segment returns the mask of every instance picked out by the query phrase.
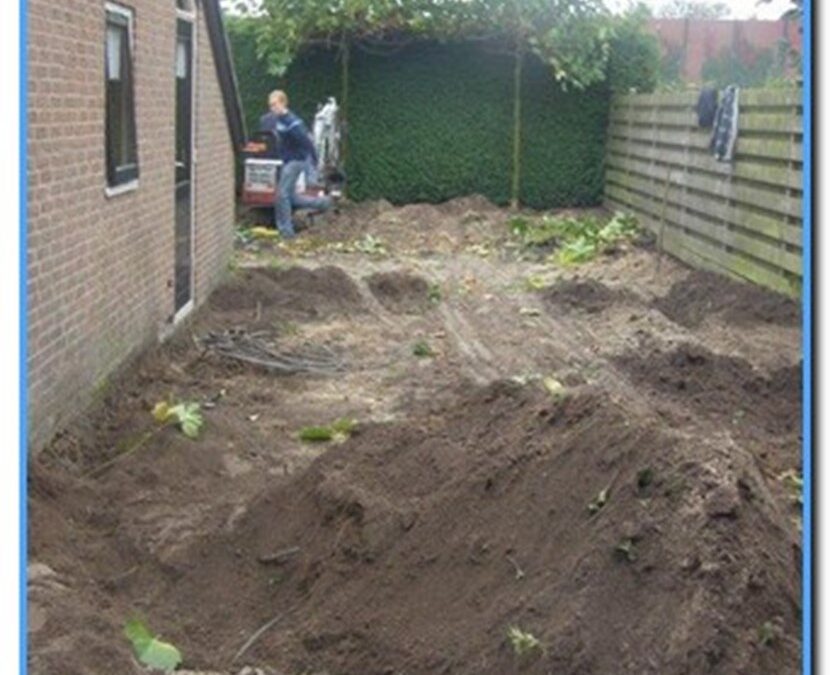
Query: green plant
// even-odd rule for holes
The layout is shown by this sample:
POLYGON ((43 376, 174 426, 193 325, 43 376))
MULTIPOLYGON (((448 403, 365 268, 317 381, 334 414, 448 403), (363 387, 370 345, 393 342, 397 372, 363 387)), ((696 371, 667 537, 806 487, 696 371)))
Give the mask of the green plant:
POLYGON ((303 427, 298 434, 300 440, 308 442, 326 442, 330 441, 339 442, 343 442, 353 433, 357 426, 357 421, 349 418, 341 418, 328 425, 312 426, 303 427))
POLYGON ((515 236, 519 236, 526 247, 533 247, 554 245, 558 248, 549 260, 562 265, 569 265, 587 262, 599 254, 612 248, 622 241, 631 239, 636 236, 639 230, 636 219, 632 216, 618 211, 610 220, 603 224, 598 218, 589 215, 580 217, 564 216, 555 217, 547 216, 535 222, 511 222, 510 227, 515 236))
POLYGON ((782 67, 777 56, 777 50, 770 48, 761 50, 755 49, 750 49, 748 54, 740 53, 728 47, 721 50, 718 55, 705 61, 701 69, 701 74, 704 80, 718 87, 722 87, 732 84, 736 84, 742 87, 756 87, 761 86, 769 79, 779 76, 782 72, 782 67))
POLYGON ((524 282, 524 286, 525 290, 532 291, 538 291, 542 290, 547 287, 547 283, 543 277, 539 275, 531 275, 526 278, 524 282))
POLYGON ((442 299, 442 292, 440 284, 436 283, 431 283, 429 286, 427 295, 428 299, 431 303, 436 304, 440 303, 442 299))
POLYGON ((629 537, 623 539, 615 546, 614 551, 618 559, 624 560, 629 562, 633 562, 637 560, 638 556, 634 539, 629 537))
POLYGON ((619 18, 615 26, 614 35, 611 41, 610 57, 608 67, 608 83, 613 90, 623 92, 633 91, 646 93, 654 91, 660 78, 661 60, 661 51, 658 39, 648 27, 650 12, 645 5, 640 4, 634 7, 619 18))
POLYGON ((758 635, 759 643, 763 646, 768 646, 772 645, 776 637, 776 632, 775 627, 771 621, 765 621, 758 630, 758 635))
POLYGON ((159 670, 169 673, 173 672, 182 661, 182 656, 178 649, 171 644, 164 642, 153 636, 145 625, 137 619, 131 619, 125 624, 124 633, 131 643, 137 659, 143 664, 152 669, 159 670))
POLYGON ((363 239, 359 240, 353 245, 356 251, 369 255, 381 256, 387 254, 387 250, 381 239, 370 234, 366 234, 363 239))
POLYGON ((424 340, 418 340, 413 346, 412 351, 413 355, 420 358, 433 357, 435 354, 433 350, 429 344, 424 340))
POLYGON ((333 431, 330 426, 308 426, 301 429, 299 433, 299 439, 308 442, 326 442, 332 440, 333 436, 333 431))
POLYGON ((542 379, 542 384, 544 388, 556 402, 560 402, 566 399, 568 395, 566 387, 557 379, 549 376, 542 379))
POLYGON ((160 401, 153 408, 152 415, 161 425, 175 423, 186 436, 193 439, 197 438, 202 427, 203 421, 200 406, 197 402, 184 402, 174 403, 166 401, 160 401))
POLYGON ((648 467, 639 471, 637 475, 637 485, 638 489, 642 490, 646 489, 650 485, 651 485, 654 479, 654 472, 652 468, 648 467))
POLYGON ((796 470, 787 470, 778 476, 778 480, 785 486, 794 502, 800 505, 803 505, 803 478, 796 470))
POLYGON ((542 644, 535 636, 528 632, 522 630, 515 626, 510 626, 507 632, 507 638, 517 656, 521 657, 538 650, 542 650, 542 644))
POLYGON ((593 515, 594 515, 604 508, 608 501, 609 497, 609 489, 605 488, 599 492, 593 500, 588 504, 588 511, 593 515))

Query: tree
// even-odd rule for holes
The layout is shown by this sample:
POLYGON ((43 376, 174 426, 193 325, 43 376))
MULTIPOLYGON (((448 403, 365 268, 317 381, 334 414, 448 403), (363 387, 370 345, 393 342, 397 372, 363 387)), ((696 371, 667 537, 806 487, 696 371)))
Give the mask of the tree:
POLYGON ((722 19, 728 17, 731 13, 729 5, 723 2, 708 2, 704 0, 671 0, 660 8, 658 15, 661 18, 706 19, 722 19))
POLYGON ((262 0, 220 0, 220 6, 223 12, 232 16, 256 16, 261 12, 262 0))
POLYGON ((282 75, 298 52, 307 46, 323 45, 339 49, 342 71, 341 109, 347 119, 350 51, 355 48, 376 52, 398 48, 414 38, 484 40, 498 44, 514 58, 514 112, 512 202, 517 205, 520 176, 521 118, 521 82, 525 55, 531 51, 550 67, 556 80, 564 87, 584 88, 605 80, 612 34, 611 17, 602 0, 334 0, 263 0, 264 19, 257 30, 257 49, 272 74, 282 75))
MULTIPOLYGON (((803 19, 803 0, 790 0, 791 7, 784 12, 781 18, 789 20, 794 19, 800 21, 803 19)), ((757 5, 765 4, 770 4, 773 0, 758 0, 757 5)))

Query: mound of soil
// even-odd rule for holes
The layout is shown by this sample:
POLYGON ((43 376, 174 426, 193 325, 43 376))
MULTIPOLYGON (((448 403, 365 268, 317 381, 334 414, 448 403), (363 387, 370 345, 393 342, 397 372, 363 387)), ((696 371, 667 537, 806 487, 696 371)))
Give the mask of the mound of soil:
POLYGON ((218 288, 210 297, 209 304, 212 310, 230 312, 253 312, 260 311, 269 318, 312 319, 364 310, 359 288, 342 269, 331 265, 315 269, 293 267, 286 269, 253 269, 241 271, 233 281, 218 288))
POLYGON ((762 375, 745 360, 714 353, 700 346, 686 343, 666 352, 657 348, 645 353, 628 353, 617 358, 616 363, 631 376, 634 381, 649 387, 662 398, 668 397, 701 414, 719 419, 726 425, 747 425, 771 434, 798 436, 801 426, 801 366, 785 367, 767 376, 762 375))
MULTIPOLYGON (((149 611, 156 626, 193 657, 187 665, 205 668, 228 662, 250 635, 275 616, 280 618, 246 653, 244 663, 275 665, 286 672, 379 673, 651 673, 663 675, 707 672, 793 674, 799 671, 797 543, 772 501, 750 455, 739 452, 728 458, 704 445, 687 445, 638 422, 594 392, 576 393, 558 405, 537 389, 500 383, 469 393, 450 407, 421 411, 405 423, 367 426, 344 445, 329 451, 292 482, 264 493, 233 530, 191 549, 187 563, 156 580, 166 582, 149 611), (505 634, 511 625, 535 635, 546 649, 520 658, 513 653, 505 634), (759 644, 758 631, 769 620, 777 635, 772 647, 759 644), (609 502, 593 516, 587 507, 606 488, 609 502)), ((148 589, 126 583, 133 595, 148 589)))
POLYGON ((579 311, 592 314, 602 312, 613 304, 628 301, 628 296, 620 291, 610 289, 600 282, 593 279, 576 279, 559 281, 543 292, 543 299, 551 308, 579 311))
POLYGON ((394 272, 377 273, 367 277, 366 281, 372 293, 383 306, 389 311, 396 314, 419 314, 424 312, 430 307, 429 294, 429 285, 423 277, 409 273, 396 271, 394 272))
POLYGON ((698 270, 690 273, 686 279, 673 284, 668 294, 654 301, 654 306, 670 319, 686 327, 697 328, 709 315, 716 315, 725 322, 737 324, 767 323, 788 326, 799 326, 801 322, 801 310, 799 302, 752 284, 739 282, 711 272, 698 270))

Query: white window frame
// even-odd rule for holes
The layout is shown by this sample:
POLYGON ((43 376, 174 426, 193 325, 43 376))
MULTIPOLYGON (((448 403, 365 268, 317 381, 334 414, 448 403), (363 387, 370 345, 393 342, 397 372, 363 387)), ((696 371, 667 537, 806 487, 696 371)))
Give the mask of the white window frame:
MULTIPOLYGON (((192 312, 195 306, 196 296, 196 240, 197 234, 196 211, 197 187, 197 136, 198 66, 199 62, 198 39, 197 0, 190 0, 192 11, 186 11, 176 8, 177 18, 192 23, 191 43, 192 47, 191 59, 192 63, 191 122, 191 201, 190 207, 191 215, 191 233, 190 252, 191 266, 190 273, 191 299, 174 314, 172 324, 176 326, 186 319, 192 312)), ((174 52, 174 76, 175 78, 176 57, 174 52)))
POLYGON ((195 25, 196 10, 196 0, 186 0, 189 5, 190 5, 190 9, 182 9, 178 7, 178 0, 175 0, 176 4, 176 9, 177 17, 187 21, 193 22, 195 25))
MULTIPOLYGON (((133 8, 111 2, 105 2, 105 27, 107 15, 111 13, 119 15, 127 21, 127 31, 133 72, 131 73, 133 88, 134 123, 136 128, 136 157, 138 157, 138 134, 137 103, 135 99, 135 61, 136 57, 135 46, 135 12, 133 8)), ((111 187, 105 177, 105 196, 109 198, 114 197, 137 190, 139 183, 139 177, 111 187)))

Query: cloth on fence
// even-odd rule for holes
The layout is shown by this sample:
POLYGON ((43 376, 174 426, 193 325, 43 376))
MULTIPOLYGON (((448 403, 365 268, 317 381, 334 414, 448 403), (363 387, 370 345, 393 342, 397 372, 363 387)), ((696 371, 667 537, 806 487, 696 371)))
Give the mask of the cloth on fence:
POLYGON ((702 128, 712 128, 718 104, 718 93, 716 89, 710 87, 706 87, 701 90, 696 106, 696 111, 698 118, 698 125, 702 128))
POLYGON ((735 85, 730 85, 724 89, 715 116, 713 133, 710 143, 710 150, 719 161, 732 161, 734 153, 738 132, 739 98, 739 88, 735 85))

